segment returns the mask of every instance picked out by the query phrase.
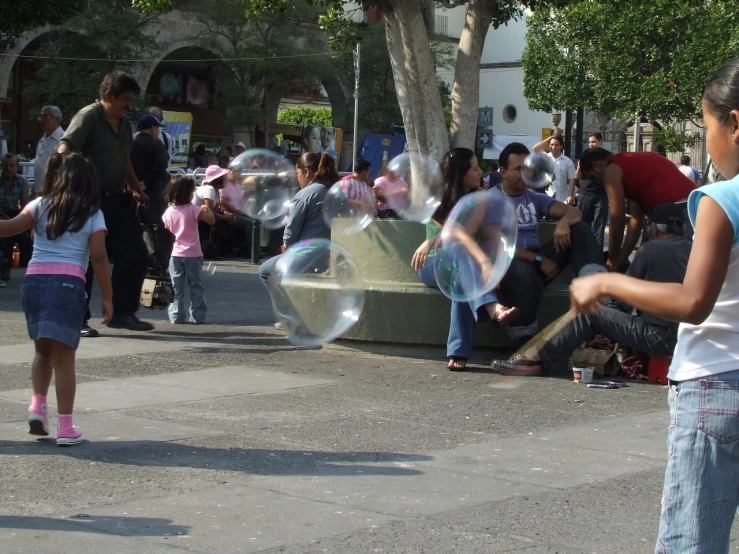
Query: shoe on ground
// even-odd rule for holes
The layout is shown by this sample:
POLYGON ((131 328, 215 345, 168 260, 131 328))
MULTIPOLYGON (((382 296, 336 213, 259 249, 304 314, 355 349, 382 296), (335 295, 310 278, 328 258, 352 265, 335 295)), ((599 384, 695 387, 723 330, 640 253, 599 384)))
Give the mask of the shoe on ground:
POLYGON ((29 430, 29 434, 37 436, 49 436, 47 414, 43 412, 29 412, 28 418, 29 430))
POLYGON ((76 428, 72 427, 71 429, 64 432, 58 430, 56 442, 57 446, 71 446, 79 444, 83 441, 82 434, 76 428))
POLYGON ((283 330, 284 328, 283 324, 280 322, 276 322, 274 325, 275 328, 279 330, 283 330))
POLYGON ((94 338, 99 336, 99 332, 95 329, 91 327, 87 324, 84 324, 81 329, 80 336, 83 337, 90 338, 94 338))
POLYGON ((106 325, 111 328, 122 328, 134 331, 149 331, 154 329, 154 326, 150 323, 141 320, 133 314, 122 314, 120 315, 114 315, 110 322, 106 325))
POLYGON ((515 358, 504 360, 493 360, 491 365, 494 371, 502 375, 521 376, 541 376, 543 369, 541 361, 535 361, 524 358, 515 358))
POLYGON ((1 280, 0 278, 0 288, 4 288, 7 287, 7 284, 5 280, 1 280))

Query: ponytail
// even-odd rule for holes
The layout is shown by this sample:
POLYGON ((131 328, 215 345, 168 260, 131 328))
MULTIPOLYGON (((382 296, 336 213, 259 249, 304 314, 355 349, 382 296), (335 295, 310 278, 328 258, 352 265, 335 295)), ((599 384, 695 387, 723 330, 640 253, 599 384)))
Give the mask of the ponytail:
POLYGON ((321 153, 317 171, 314 179, 321 181, 326 187, 330 187, 341 179, 340 178, 336 169, 334 158, 326 152, 321 153))
POLYGON ((302 170, 309 169, 313 174, 313 179, 323 184, 328 188, 340 180, 338 173, 335 166, 335 162, 332 156, 326 152, 320 154, 310 153, 303 154, 296 163, 296 167, 302 170))

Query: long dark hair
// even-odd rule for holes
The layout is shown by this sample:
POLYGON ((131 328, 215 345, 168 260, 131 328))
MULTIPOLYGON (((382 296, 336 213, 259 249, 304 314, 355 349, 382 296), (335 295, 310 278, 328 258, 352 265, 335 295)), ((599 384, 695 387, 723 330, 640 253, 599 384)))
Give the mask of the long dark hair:
POLYGON ((81 155, 75 153, 63 155, 54 153, 47 162, 44 185, 42 195, 48 203, 45 208, 48 213, 46 224, 46 235, 49 240, 55 240, 67 232, 75 233, 80 231, 90 217, 98 211, 100 206, 100 195, 92 164, 81 155))
POLYGON ((471 162, 475 154, 472 150, 465 148, 455 148, 445 154, 440 164, 445 186, 441 204, 433 215, 433 219, 440 223, 444 222, 453 208, 459 200, 465 193, 465 187, 464 180, 466 175, 472 166, 471 162))
POLYGON ((705 89, 703 98, 712 115, 723 124, 727 123, 732 110, 739 109, 739 57, 728 61, 716 71, 705 89))
POLYGON ((164 200, 168 203, 172 203, 177 206, 187 205, 187 204, 191 203, 193 194, 196 187, 196 182, 194 178, 190 176, 183 176, 179 175, 174 177, 169 183, 165 189, 163 196, 164 200))
POLYGON ((320 154, 312 153, 303 154, 296 162, 296 167, 301 170, 308 169, 314 173, 313 181, 319 181, 327 187, 330 187, 341 179, 340 178, 335 166, 335 162, 332 156, 326 152, 320 154))

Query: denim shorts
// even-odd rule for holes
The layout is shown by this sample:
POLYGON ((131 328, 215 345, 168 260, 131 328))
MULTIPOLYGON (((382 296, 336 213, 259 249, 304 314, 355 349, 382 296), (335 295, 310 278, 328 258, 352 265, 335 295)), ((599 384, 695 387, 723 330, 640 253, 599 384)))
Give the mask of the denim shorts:
POLYGON ((77 277, 66 275, 26 275, 21 285, 21 298, 30 338, 36 340, 45 338, 60 342, 73 349, 77 349, 86 309, 85 282, 77 277))

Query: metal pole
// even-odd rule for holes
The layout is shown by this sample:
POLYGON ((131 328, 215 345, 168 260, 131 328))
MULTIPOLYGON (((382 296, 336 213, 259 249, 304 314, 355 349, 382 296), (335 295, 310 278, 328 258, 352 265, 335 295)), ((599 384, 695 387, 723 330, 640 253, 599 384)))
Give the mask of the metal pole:
POLYGON ((584 135, 584 108, 578 108, 576 116, 575 150, 574 153, 574 158, 579 159, 582 154, 584 135))
POLYGON ((565 120, 564 153, 566 156, 571 157, 571 148, 572 126, 572 110, 568 108, 565 112, 565 120))
POLYGON ((361 50, 361 45, 357 43, 354 56, 355 68, 355 86, 354 97, 355 101, 354 112, 354 124, 352 170, 355 168, 357 159, 358 141, 358 123, 359 101, 360 72, 361 50))
POLYGON ((641 126, 640 128, 641 122, 641 118, 639 114, 636 114, 635 118, 634 133, 634 152, 640 151, 640 144, 641 126))

